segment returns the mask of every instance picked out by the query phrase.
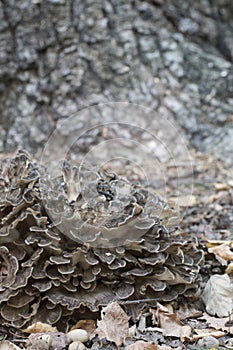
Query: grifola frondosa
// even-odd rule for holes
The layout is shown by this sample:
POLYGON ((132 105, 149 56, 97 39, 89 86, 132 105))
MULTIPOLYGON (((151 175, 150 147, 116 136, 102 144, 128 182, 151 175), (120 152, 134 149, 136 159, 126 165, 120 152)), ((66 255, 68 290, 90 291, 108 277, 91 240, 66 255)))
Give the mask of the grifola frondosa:
POLYGON ((57 325, 64 329, 69 320, 77 318, 86 310, 97 312, 100 306, 115 300, 119 301, 149 299, 168 301, 176 299, 180 295, 191 295, 195 289, 195 283, 203 256, 202 252, 196 248, 196 242, 189 238, 181 236, 179 231, 174 229, 174 212, 155 194, 112 173, 106 172, 82 171, 66 162, 61 165, 61 173, 54 177, 45 175, 46 171, 33 162, 25 153, 21 152, 14 158, 2 160, 0 164, 0 238, 1 242, 0 253, 0 324, 21 328, 30 322, 41 321, 57 325))

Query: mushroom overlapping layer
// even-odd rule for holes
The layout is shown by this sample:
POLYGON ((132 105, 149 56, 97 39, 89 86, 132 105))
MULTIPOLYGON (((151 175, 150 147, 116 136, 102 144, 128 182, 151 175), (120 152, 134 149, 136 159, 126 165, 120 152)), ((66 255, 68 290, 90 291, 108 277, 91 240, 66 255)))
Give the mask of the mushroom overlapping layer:
MULTIPOLYGON (((30 322, 41 321, 59 325, 63 330, 69 319, 75 318, 84 311, 97 312, 100 306, 114 300, 121 301, 147 300, 139 305, 150 304, 150 300, 171 301, 182 295, 191 296, 196 287, 195 283, 204 254, 197 247, 196 241, 181 234, 178 229, 174 229, 176 214, 156 194, 151 191, 109 172, 95 172, 87 169, 80 174, 77 167, 65 162, 61 166, 61 173, 54 177, 49 175, 25 153, 19 152, 15 158, 1 160, 0 165, 0 319, 1 324, 21 328, 30 322)), ((131 308, 132 315, 136 315, 138 311, 131 308)))

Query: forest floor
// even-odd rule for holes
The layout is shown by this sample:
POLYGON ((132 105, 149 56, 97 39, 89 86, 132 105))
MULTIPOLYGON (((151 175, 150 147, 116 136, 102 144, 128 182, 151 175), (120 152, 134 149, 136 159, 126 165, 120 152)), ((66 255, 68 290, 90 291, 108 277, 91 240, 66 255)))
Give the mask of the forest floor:
MULTIPOLYGON (((230 310, 233 303, 232 265, 233 259, 233 169, 226 164, 213 157, 191 151, 192 169, 186 165, 185 159, 181 160, 176 164, 176 168, 167 165, 166 198, 168 202, 178 204, 181 217, 180 225, 185 234, 197 236, 199 243, 199 248, 205 251, 205 262, 200 271, 200 277, 197 300, 191 303, 184 300, 163 305, 155 303, 155 307, 145 311, 136 324, 130 323, 130 329, 124 322, 124 310, 121 315, 117 314, 114 321, 114 304, 107 305, 113 318, 106 319, 109 312, 105 312, 104 321, 108 323, 106 338, 111 340, 99 340, 95 337, 84 344, 87 348, 112 350, 117 349, 136 350, 157 350, 186 349, 190 350, 199 349, 233 349, 233 317, 230 310), (212 282, 207 292, 209 299, 203 303, 201 295, 211 277, 212 282), (176 172, 180 166, 179 178, 182 195, 177 193, 177 177, 176 172), (122 334, 130 334, 123 343, 122 334), (218 276, 222 276, 223 280, 218 281, 218 276), (206 313, 206 307, 209 311, 213 315, 206 313), (214 300, 215 306, 210 303, 214 300)), ((59 333, 60 343, 54 338, 58 333, 50 333, 50 328, 46 329, 43 325, 38 331, 47 334, 53 340, 49 348, 46 342, 39 346, 35 341, 29 341, 35 336, 39 329, 32 331, 33 335, 20 331, 0 327, 0 350, 21 349, 41 349, 57 350, 68 349, 68 345, 65 345, 65 334, 59 333)), ((84 323, 78 328, 85 328, 90 334, 90 328, 84 323)), ((160 194, 159 183, 156 190, 160 194)))

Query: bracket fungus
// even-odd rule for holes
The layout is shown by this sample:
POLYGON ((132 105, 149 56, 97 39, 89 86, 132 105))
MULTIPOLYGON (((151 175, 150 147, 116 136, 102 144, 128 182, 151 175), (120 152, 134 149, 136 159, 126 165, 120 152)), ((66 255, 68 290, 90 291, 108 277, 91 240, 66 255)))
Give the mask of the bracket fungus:
MULTIPOLYGON (((150 300, 170 301, 176 299, 179 295, 190 296, 195 291, 199 268, 203 259, 203 255, 193 238, 181 236, 179 230, 174 230, 174 222, 175 212, 151 190, 146 189, 110 172, 96 172, 87 170, 80 174, 77 167, 66 161, 61 165, 61 172, 56 176, 49 175, 43 167, 30 159, 26 153, 20 152, 13 158, 7 158, 0 161, 0 290, 0 323, 4 325, 20 328, 30 323, 40 321, 56 325, 64 330, 69 321, 75 321, 82 312, 98 312, 100 307, 114 300, 119 302, 145 300, 139 304, 141 308, 150 304, 150 300)), ((132 303, 129 311, 134 317, 138 313, 139 307, 132 303)))

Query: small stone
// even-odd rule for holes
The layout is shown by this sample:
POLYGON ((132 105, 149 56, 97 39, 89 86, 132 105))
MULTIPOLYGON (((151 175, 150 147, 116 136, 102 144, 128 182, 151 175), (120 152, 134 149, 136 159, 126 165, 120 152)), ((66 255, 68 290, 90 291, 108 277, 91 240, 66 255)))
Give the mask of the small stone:
POLYGON ((51 335, 45 334, 44 334, 38 339, 40 339, 47 344, 48 347, 50 347, 52 343, 52 339, 51 335))
POLYGON ((63 350, 67 345, 66 336, 64 333, 60 332, 48 332, 44 333, 32 333, 27 340, 26 345, 27 350, 46 350, 50 349, 63 350))
POLYGON ((215 338, 212 336, 206 336, 204 337, 198 341, 198 346, 201 347, 206 347, 204 348, 210 349, 214 347, 219 346, 219 341, 215 338))
POLYGON ((89 339, 88 333, 85 330, 81 329, 74 329, 76 330, 72 330, 67 333, 67 339, 68 343, 69 343, 73 342, 78 341, 82 343, 84 343, 88 341, 89 339))
POLYGON ((30 345, 27 349, 30 350, 49 350, 50 346, 47 342, 46 340, 39 338, 37 339, 36 339, 34 343, 30 345))
POLYGON ((68 350, 86 350, 86 348, 84 344, 79 341, 75 341, 73 342, 69 345, 68 350))

